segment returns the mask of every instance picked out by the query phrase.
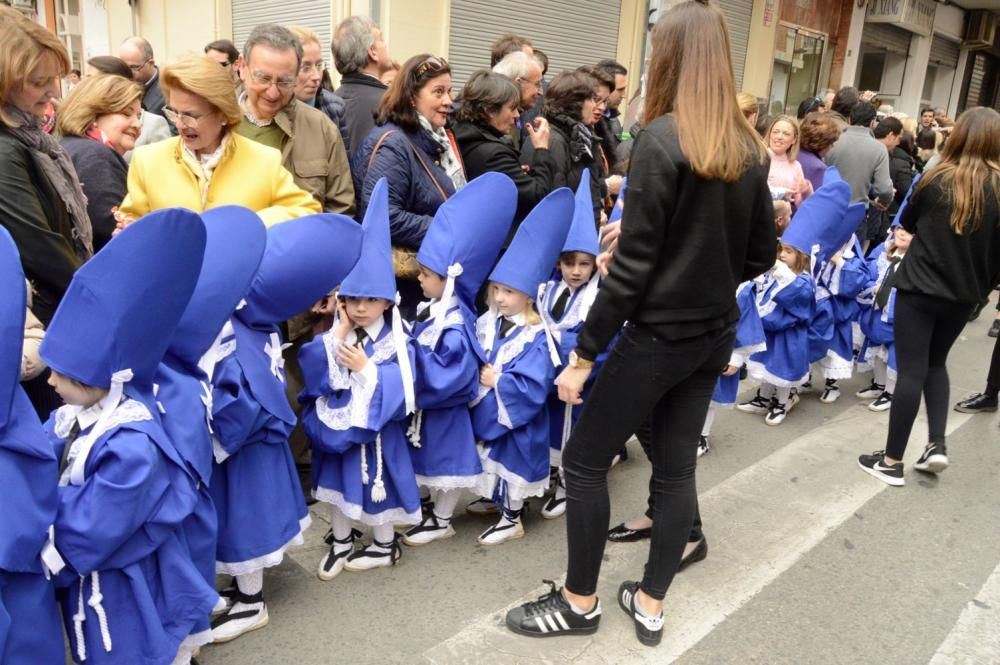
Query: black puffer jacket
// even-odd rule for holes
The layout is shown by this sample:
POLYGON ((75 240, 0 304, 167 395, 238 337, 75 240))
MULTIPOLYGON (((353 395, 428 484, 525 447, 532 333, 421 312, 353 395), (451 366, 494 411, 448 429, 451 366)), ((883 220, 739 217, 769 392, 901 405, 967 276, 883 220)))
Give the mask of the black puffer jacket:
MULTIPOLYGON (((608 174, 605 169, 600 138, 595 133, 591 147, 592 157, 583 156, 578 162, 573 160, 570 140, 572 129, 549 117, 550 129, 550 137, 549 150, 554 166, 553 188, 568 187, 575 191, 579 184, 584 168, 590 169, 590 185, 595 214, 595 221, 599 221, 601 211, 604 209, 607 192, 605 181, 608 174)), ((533 163, 535 150, 528 140, 521 147, 521 162, 527 164, 533 163)))
POLYGON ((894 216, 898 210, 912 183, 915 173, 914 159, 905 150, 897 146, 890 154, 889 170, 891 180, 895 189, 894 198, 887 211, 890 216, 894 216))

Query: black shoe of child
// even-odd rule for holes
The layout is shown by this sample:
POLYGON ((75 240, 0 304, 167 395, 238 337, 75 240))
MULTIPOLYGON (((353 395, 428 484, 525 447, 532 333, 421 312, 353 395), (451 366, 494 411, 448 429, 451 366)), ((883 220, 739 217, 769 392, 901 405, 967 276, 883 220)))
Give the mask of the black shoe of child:
POLYGON ((543 580, 550 585, 550 591, 537 599, 509 610, 506 616, 506 625, 512 631, 518 634, 535 637, 549 637, 561 635, 580 635, 593 634, 598 629, 601 616, 600 601, 596 602, 594 609, 585 614, 578 614, 565 598, 561 590, 551 580, 543 580))
POLYGON ((647 617, 636 606, 636 598, 640 583, 633 581, 626 581, 621 584, 618 593, 618 601, 621 608, 633 621, 637 637, 644 646, 655 646, 659 644, 662 638, 664 621, 662 610, 658 617, 647 617))

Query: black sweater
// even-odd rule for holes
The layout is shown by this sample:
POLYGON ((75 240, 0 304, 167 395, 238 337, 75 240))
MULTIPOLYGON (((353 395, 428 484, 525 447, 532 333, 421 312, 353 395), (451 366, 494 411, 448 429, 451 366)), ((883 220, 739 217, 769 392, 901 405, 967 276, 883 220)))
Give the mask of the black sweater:
POLYGON ((987 297, 991 288, 1000 283, 1000 213, 997 200, 998 193, 987 186, 984 192, 984 210, 980 225, 973 231, 966 229, 961 236, 956 234, 950 228, 951 205, 949 197, 935 180, 912 195, 900 219, 902 227, 915 235, 895 278, 895 285, 898 290, 923 294, 961 303, 975 304, 987 297))
POLYGON ((61 144, 71 158, 80 180, 83 191, 87 198, 87 210, 93 229, 93 243, 95 253, 111 240, 116 223, 112 210, 121 204, 127 192, 127 182, 128 166, 122 157, 111 148, 93 139, 75 136, 68 136, 61 139, 61 144))
POLYGON ((777 243, 772 202, 767 183, 769 164, 752 164, 735 183, 703 179, 695 174, 681 152, 672 117, 663 116, 651 122, 637 138, 632 154, 621 235, 611 270, 600 291, 577 341, 578 355, 591 360, 605 348, 626 320, 649 327, 665 339, 683 339, 725 327, 739 317, 734 293, 740 283, 760 275, 775 264, 777 243))

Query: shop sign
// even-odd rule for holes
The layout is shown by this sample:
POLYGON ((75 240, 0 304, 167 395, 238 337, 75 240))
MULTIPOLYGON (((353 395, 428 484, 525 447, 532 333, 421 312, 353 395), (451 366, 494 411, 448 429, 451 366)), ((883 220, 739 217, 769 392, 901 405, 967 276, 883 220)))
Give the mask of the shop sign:
POLYGON ((866 15, 866 23, 886 23, 896 25, 906 30, 926 37, 931 35, 933 31, 936 6, 935 0, 869 0, 866 15))

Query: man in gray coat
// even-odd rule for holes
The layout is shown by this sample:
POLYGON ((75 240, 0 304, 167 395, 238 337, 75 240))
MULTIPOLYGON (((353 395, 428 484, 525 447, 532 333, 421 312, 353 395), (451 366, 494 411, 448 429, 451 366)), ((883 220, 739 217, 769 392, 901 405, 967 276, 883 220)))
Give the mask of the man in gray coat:
POLYGON ((380 76, 391 68, 392 62, 379 28, 370 18, 362 16, 350 16, 337 27, 333 40, 332 49, 335 65, 342 78, 340 87, 335 91, 345 102, 341 132, 349 156, 360 145, 374 126, 374 115, 387 88, 380 80, 380 76))
POLYGON ((826 164, 837 167, 842 177, 851 187, 851 203, 869 202, 874 194, 875 204, 883 208, 887 207, 893 199, 893 186, 890 178, 888 154, 886 147, 874 138, 871 131, 872 126, 876 119, 876 109, 871 103, 862 101, 858 103, 851 112, 851 124, 841 135, 826 156, 826 164))

